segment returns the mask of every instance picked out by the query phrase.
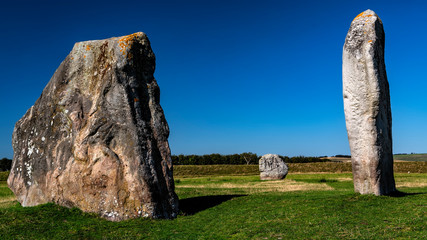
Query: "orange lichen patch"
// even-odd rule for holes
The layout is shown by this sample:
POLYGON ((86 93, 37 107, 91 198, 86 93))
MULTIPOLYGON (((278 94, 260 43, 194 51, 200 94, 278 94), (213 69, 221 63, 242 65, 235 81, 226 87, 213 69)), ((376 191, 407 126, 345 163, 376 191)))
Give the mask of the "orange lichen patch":
POLYGON ((82 56, 85 58, 86 58, 86 55, 82 56))
MULTIPOLYGON (((125 56, 127 52, 129 46, 131 46, 134 40, 142 34, 140 33, 134 33, 120 38, 118 42, 121 49, 120 50, 121 54, 122 52, 123 56, 125 56)), ((132 55, 130 54, 129 53, 128 58, 132 58, 132 55)))
POLYGON ((368 40, 369 43, 373 42, 371 41, 373 40, 368 40))
POLYGON ((90 45, 86 45, 86 49, 88 52, 91 48, 91 46, 90 45))
POLYGON ((140 100, 138 98, 134 98, 134 102, 138 102, 140 100))
POLYGON ((364 14, 364 12, 363 12, 359 14, 353 19, 353 21, 363 16, 364 14))
POLYGON ((359 14, 352 20, 354 21, 358 19, 363 17, 364 18, 368 18, 374 15, 370 14, 365 14, 365 12, 363 12, 359 14))

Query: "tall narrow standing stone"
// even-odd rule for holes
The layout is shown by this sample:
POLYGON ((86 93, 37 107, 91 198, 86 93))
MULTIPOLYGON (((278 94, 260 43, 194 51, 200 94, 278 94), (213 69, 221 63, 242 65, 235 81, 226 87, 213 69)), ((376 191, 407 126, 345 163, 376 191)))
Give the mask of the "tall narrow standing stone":
POLYGON ((393 173, 392 125, 389 88, 384 61, 384 46, 385 40, 383 26, 379 17, 372 10, 366 10, 354 19, 347 34, 343 50, 343 91, 345 116, 349 142, 351 151, 354 186, 355 191, 364 194, 386 195, 396 191, 393 173))
POLYGON ((49 202, 53 202, 68 207, 77 207, 87 212, 93 212, 109 220, 116 221, 139 217, 162 218, 175 218, 178 210, 178 199, 175 193, 170 152, 168 141, 169 129, 160 102, 160 90, 154 78, 155 60, 148 38, 144 33, 136 33, 131 35, 101 40, 76 43, 73 49, 56 71, 37 101, 15 125, 12 142, 14 153, 13 166, 7 183, 23 206, 32 206, 49 202))

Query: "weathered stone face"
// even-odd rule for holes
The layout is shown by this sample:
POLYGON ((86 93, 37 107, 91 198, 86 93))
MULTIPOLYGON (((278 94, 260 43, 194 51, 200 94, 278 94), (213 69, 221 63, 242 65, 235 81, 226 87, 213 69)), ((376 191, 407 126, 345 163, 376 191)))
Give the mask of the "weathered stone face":
POLYGON ((396 190, 393 172, 392 135, 392 124, 389 89, 384 60, 384 46, 385 40, 382 22, 373 11, 367 10, 356 17, 353 21, 348 32, 343 49, 343 89, 345 117, 352 158, 352 163, 355 191, 364 194, 372 193, 378 195, 390 194, 396 190))
POLYGON ((13 134, 14 157, 12 170, 7 183, 23 206, 32 206, 50 202, 69 207, 77 207, 87 212, 94 212, 109 220, 116 221, 139 217, 162 218, 175 218, 178 210, 178 199, 175 193, 170 152, 168 141, 169 129, 159 102, 160 98, 159 88, 153 76, 155 68, 155 58, 148 39, 144 33, 136 33, 127 36, 102 40, 76 43, 71 52, 60 65, 36 102, 16 124, 13 134))
POLYGON ((276 154, 267 154, 263 156, 262 156, 259 161, 260 179, 263 180, 277 180, 284 179, 286 176, 288 172, 288 167, 282 158, 281 158, 276 154))

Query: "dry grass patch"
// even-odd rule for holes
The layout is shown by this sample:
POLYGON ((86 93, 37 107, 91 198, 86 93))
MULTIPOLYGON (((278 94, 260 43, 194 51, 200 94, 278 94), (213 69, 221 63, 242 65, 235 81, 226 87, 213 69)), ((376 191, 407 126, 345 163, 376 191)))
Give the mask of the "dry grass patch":
POLYGON ((397 188, 402 187, 416 188, 421 187, 427 187, 427 178, 419 177, 420 178, 403 177, 401 178, 397 177, 396 180, 396 186, 397 188))
POLYGON ((336 180, 340 182, 351 181, 352 181, 354 180, 350 177, 341 177, 339 178, 334 178, 334 180, 336 180))
POLYGON ((397 188, 402 187, 407 187, 414 188, 423 187, 427 187, 427 182, 403 182, 399 183, 400 182, 396 183, 396 186, 397 188))
POLYGON ((212 183, 192 185, 187 185, 185 184, 181 185, 177 185, 176 188, 196 188, 229 189, 241 189, 248 193, 271 192, 279 192, 302 191, 310 191, 317 190, 321 191, 325 190, 334 190, 333 188, 324 183, 312 183, 298 182, 293 180, 285 179, 286 180, 270 181, 255 182, 239 183, 212 183))
POLYGON ((11 196, 9 197, 5 197, 0 199, 0 208, 5 208, 10 207, 14 205, 15 205, 16 201, 16 197, 15 196, 11 196))
POLYGON ((0 208, 5 208, 11 206, 15 204, 16 198, 12 191, 8 188, 7 183, 4 181, 0 181, 0 208))
POLYGON ((0 203, 8 202, 11 201, 15 201, 16 199, 16 197, 15 196, 11 196, 9 197, 5 197, 0 199, 0 203))
POLYGON ((427 187, 427 174, 423 173, 417 173, 405 174, 397 173, 396 175, 395 173, 396 186, 397 188, 401 187, 416 188, 420 188, 427 187))

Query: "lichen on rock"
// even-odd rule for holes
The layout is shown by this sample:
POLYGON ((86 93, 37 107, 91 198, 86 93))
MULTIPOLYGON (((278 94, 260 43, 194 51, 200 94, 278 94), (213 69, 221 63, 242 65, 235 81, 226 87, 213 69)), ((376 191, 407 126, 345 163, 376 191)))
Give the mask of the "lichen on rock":
POLYGON ((284 179, 288 173, 288 167, 284 160, 278 155, 276 154, 265 154, 260 158, 259 163, 260 179, 263 180, 277 180, 284 179))
POLYGON ((175 193, 170 152, 168 143, 169 129, 160 102, 160 90, 154 77, 155 57, 147 37, 144 33, 139 32, 128 36, 76 43, 70 53, 60 65, 36 102, 16 124, 13 134, 13 147, 14 151, 13 168, 8 179, 8 184, 23 206, 32 206, 50 202, 69 207, 78 207, 84 211, 97 213, 108 220, 117 221, 139 217, 162 218, 175 218, 178 211, 178 199, 175 193))
POLYGON ((390 194, 396 191, 393 173, 392 124, 389 87, 384 60, 384 50, 385 38, 382 21, 372 10, 366 10, 353 20, 347 34, 343 50, 343 93, 346 124, 351 152, 355 191, 364 194, 372 194, 381 195, 390 194))

